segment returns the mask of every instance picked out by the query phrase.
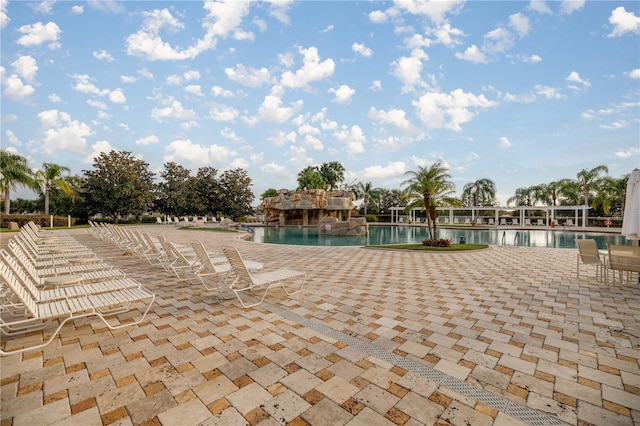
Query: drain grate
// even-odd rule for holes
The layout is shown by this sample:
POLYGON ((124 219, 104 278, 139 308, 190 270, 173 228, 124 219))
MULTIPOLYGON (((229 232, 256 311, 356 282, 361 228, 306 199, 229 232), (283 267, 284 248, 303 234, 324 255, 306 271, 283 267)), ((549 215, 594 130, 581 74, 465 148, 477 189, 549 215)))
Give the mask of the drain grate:
POLYGON ((550 426, 565 426, 569 424, 548 414, 517 403, 502 396, 472 385, 465 381, 446 374, 427 366, 406 358, 373 344, 304 317, 266 302, 263 302, 261 306, 283 317, 296 322, 308 328, 358 349, 370 356, 378 358, 462 395, 482 403, 508 415, 531 425, 550 426))

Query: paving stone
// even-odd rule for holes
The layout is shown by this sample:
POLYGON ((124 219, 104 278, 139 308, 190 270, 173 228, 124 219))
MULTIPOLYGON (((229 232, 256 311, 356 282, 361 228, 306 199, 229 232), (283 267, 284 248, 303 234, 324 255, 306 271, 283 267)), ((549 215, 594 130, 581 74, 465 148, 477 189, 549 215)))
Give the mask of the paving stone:
POLYGON ((134 425, 138 425, 148 421, 177 405, 176 401, 167 390, 162 390, 160 391, 126 405, 127 411, 130 415, 131 421, 134 425))
POLYGON ((258 384, 254 382, 230 394, 226 397, 229 401, 242 415, 246 415, 250 411, 264 403, 272 398, 272 396, 258 384))
POLYGON ((374 411, 367 407, 366 407, 345 425, 350 426, 369 426, 373 425, 382 426, 394 426, 394 423, 393 423, 374 411))
POLYGON ((211 413, 207 408, 199 399, 193 399, 185 403, 172 408, 159 414, 158 418, 163 425, 193 424, 197 424, 206 420, 211 417, 211 413))
POLYGON ((301 395, 303 395, 323 383, 321 379, 305 370, 301 369, 281 379, 280 382, 289 388, 301 395))
POLYGON ((13 425, 18 426, 31 426, 40 423, 45 419, 47 423, 56 421, 67 417, 71 414, 69 405, 67 399, 62 399, 52 403, 42 406, 21 414, 17 415, 13 418, 13 425))
POLYGON ((414 392, 410 392, 396 404, 396 408, 412 417, 416 420, 424 424, 435 424, 444 411, 444 407, 435 403, 428 399, 414 392))
POLYGON ((247 421, 235 408, 231 407, 214 416, 207 419, 199 423, 198 422, 198 426, 217 426, 221 425, 228 426, 247 426, 247 421))
POLYGON ((349 422, 354 417, 328 398, 325 398, 304 412, 301 416, 303 420, 307 422, 311 426, 341 426, 349 422))
POLYGON ((401 399, 398 397, 384 390, 377 386, 370 384, 353 396, 354 399, 373 409, 377 412, 384 415, 390 409, 401 399))
POLYGON ((357 393, 360 390, 336 375, 325 382, 317 386, 315 389, 338 404, 342 403, 357 393))
POLYGON ((288 390, 263 403, 263 409, 273 417, 278 423, 285 424, 293 420, 311 407, 306 401, 291 391, 288 390))
POLYGON ((448 422, 453 426, 459 425, 462 426, 468 425, 479 426, 490 426, 494 424, 494 420, 491 416, 487 415, 457 401, 453 401, 446 409, 442 415, 441 418, 448 422))

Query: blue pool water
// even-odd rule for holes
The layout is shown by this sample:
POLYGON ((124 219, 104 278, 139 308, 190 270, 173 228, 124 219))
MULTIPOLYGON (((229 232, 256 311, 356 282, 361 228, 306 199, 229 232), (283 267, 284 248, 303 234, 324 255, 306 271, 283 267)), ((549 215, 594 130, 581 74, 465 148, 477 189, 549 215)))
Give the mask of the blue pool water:
MULTIPOLYGON (((319 235, 317 228, 253 227, 253 241, 262 243, 321 246, 362 246, 407 243, 418 243, 428 237, 427 227, 395 226, 369 226, 369 236, 355 237, 335 237, 319 235)), ((467 243, 474 243, 496 245, 559 248, 575 248, 575 238, 590 238, 595 239, 600 249, 606 249, 607 244, 632 244, 619 234, 576 232, 557 230, 547 230, 463 229, 448 229, 440 228, 437 237, 450 239, 454 243, 460 242, 460 238, 464 237, 467 243)))

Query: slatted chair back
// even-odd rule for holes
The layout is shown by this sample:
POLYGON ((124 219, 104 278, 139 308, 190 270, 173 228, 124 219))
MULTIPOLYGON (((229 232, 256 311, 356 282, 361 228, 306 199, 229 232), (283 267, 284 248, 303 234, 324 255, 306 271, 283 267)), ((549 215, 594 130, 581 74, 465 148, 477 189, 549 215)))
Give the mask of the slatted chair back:
POLYGON ((2 280, 14 294, 17 298, 24 306, 32 317, 38 317, 38 308, 37 303, 32 294, 28 291, 24 285, 22 285, 12 269, 6 263, 0 263, 0 276, 2 280))
POLYGON ((34 280, 21 266, 17 259, 9 254, 6 250, 0 248, 0 256, 5 264, 8 265, 11 270, 20 283, 31 293, 33 297, 37 300, 39 296, 39 290, 36 285, 37 280, 34 280))
POLYGON ((191 240, 190 244, 193 249, 197 259, 200 263, 200 267, 196 273, 202 275, 208 275, 217 274, 223 272, 221 265, 217 266, 213 263, 204 246, 201 241, 195 240, 191 240))
POLYGON ((227 258, 236 277, 236 280, 231 285, 231 287, 253 287, 256 285, 250 272, 247 268, 244 261, 236 248, 228 246, 223 246, 222 251, 227 258))

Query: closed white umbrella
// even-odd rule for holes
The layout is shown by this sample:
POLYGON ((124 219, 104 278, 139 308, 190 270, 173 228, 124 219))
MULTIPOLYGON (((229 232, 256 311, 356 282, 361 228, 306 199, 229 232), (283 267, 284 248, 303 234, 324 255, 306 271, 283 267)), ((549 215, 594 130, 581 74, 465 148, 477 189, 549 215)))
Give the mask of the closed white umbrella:
POLYGON ((640 169, 634 169, 629 178, 627 185, 625 205, 624 214, 623 213, 622 235, 629 239, 640 240, 640 169))

